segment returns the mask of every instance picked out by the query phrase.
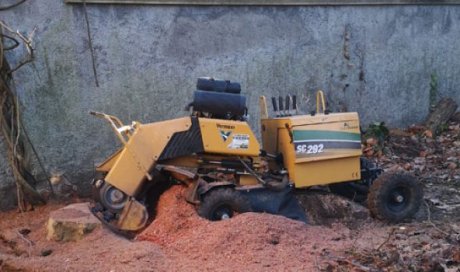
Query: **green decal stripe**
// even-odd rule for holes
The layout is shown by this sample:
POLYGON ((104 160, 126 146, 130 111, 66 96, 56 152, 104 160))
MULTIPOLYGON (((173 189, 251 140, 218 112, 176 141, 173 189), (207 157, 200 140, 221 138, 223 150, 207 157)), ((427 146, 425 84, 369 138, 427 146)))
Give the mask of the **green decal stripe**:
POLYGON ((327 139, 334 140, 344 140, 361 141, 361 137, 360 133, 341 132, 335 131, 331 131, 309 130, 295 130, 294 129, 293 134, 294 141, 315 140, 327 139))

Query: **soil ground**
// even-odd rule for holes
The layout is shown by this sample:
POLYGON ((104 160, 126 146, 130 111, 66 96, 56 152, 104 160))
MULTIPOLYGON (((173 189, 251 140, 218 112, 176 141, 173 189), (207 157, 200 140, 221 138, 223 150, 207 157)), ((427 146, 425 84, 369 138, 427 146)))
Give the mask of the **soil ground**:
POLYGON ((400 170, 411 172, 423 183, 425 194, 424 203, 414 219, 398 224, 392 224, 372 219, 367 214, 365 209, 351 202, 324 192, 318 194, 309 193, 300 197, 308 213, 313 214, 310 225, 275 215, 250 213, 240 214, 229 220, 210 222, 199 217, 193 206, 187 204, 183 195, 184 187, 174 186, 163 194, 159 200, 156 219, 133 241, 114 235, 103 227, 99 227, 80 241, 63 243, 46 240, 46 223, 50 212, 65 205, 54 202, 30 212, 20 213, 13 211, 0 213, 0 271, 460 271, 460 172, 458 165, 460 158, 460 126, 453 122, 439 137, 428 137, 423 130, 415 127, 402 131, 393 131, 390 140, 383 148, 384 152, 374 158, 389 171, 400 170), (326 209, 332 203, 341 203, 342 212, 334 213, 321 212, 314 214, 314 205, 326 209), (354 212, 343 212, 344 208, 354 212), (316 201, 304 201, 312 198, 316 201))

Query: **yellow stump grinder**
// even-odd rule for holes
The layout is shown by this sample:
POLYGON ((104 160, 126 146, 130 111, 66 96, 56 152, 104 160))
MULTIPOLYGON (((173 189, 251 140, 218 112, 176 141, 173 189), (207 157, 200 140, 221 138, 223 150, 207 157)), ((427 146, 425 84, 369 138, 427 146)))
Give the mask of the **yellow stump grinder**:
POLYGON ((144 228, 154 216, 155 204, 160 194, 176 181, 188 186, 186 200, 196 205, 198 214, 210 220, 220 220, 230 218, 235 214, 251 211, 278 214, 306 222, 305 214, 293 195, 292 190, 317 186, 328 186, 331 191, 366 204, 375 217, 391 221, 400 221, 414 215, 421 204, 423 191, 417 180, 410 175, 385 173, 373 163, 361 158, 361 136, 359 118, 357 112, 331 113, 325 110, 324 96, 320 90, 317 94, 317 108, 310 114, 298 114, 296 96, 272 99, 275 116, 269 118, 265 97, 260 97, 262 145, 257 139, 246 119, 247 115, 246 98, 241 93, 240 84, 211 78, 199 78, 192 102, 187 106, 192 115, 176 119, 146 124, 135 122, 125 126, 117 117, 97 112, 90 113, 107 120, 122 143, 122 147, 97 167, 98 175, 93 181, 97 203, 93 209, 100 219, 118 231, 135 232, 144 228))

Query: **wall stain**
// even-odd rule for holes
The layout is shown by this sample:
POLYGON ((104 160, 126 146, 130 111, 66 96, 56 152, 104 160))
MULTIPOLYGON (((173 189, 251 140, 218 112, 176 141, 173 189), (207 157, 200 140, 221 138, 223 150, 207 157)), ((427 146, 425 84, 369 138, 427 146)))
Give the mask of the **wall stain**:
POLYGON ((347 24, 344 29, 343 40, 343 55, 345 59, 349 61, 350 59, 349 42, 350 42, 351 34, 351 29, 350 25, 347 24))

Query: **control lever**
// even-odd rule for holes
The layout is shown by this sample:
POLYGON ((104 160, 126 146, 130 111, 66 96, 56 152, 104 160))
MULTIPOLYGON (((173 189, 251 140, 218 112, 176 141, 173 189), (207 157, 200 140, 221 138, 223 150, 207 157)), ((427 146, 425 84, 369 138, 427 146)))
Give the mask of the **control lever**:
POLYGON ((270 98, 272 99, 272 103, 274 112, 275 112, 277 118, 279 115, 279 110, 278 112, 277 102, 275 97, 270 98))
POLYGON ((292 97, 293 109, 295 111, 295 115, 298 115, 297 106, 296 99, 297 101, 296 96, 297 95, 293 95, 292 97))
POLYGON ((279 106, 280 116, 284 116, 285 115, 284 111, 283 98, 284 97, 279 96, 279 106))
POLYGON ((286 102, 285 100, 286 104, 285 102, 286 115, 289 116, 291 115, 290 110, 290 105, 291 99, 290 95, 287 95, 286 98, 286 102))

